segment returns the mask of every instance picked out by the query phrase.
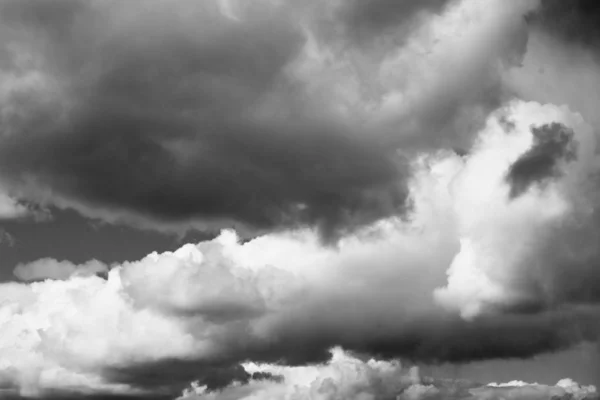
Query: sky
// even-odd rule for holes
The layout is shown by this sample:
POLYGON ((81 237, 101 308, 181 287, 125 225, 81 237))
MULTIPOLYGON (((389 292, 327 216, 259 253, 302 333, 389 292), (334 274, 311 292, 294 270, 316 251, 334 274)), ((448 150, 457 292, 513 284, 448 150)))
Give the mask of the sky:
POLYGON ((600 3, 593 0, 87 0, 0 0, 0 398, 352 400, 490 399, 598 399, 600 382, 600 163, 600 3))

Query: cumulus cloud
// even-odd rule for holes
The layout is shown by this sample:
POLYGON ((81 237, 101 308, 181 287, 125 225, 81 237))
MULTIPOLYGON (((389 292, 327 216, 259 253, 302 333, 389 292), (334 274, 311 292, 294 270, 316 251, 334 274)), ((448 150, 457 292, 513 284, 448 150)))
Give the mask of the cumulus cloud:
POLYGON ((460 249, 448 271, 448 286, 435 292, 440 303, 457 306, 465 316, 476 315, 488 306, 509 307, 527 304, 537 307, 551 303, 558 294, 554 292, 552 279, 557 277, 564 266, 561 260, 552 260, 550 254, 552 245, 569 235, 579 213, 586 213, 593 199, 586 195, 585 183, 597 173, 596 142, 592 127, 587 124, 580 115, 571 112, 565 107, 544 106, 534 103, 517 103, 510 112, 511 123, 508 133, 504 124, 492 124, 483 132, 476 150, 454 182, 459 230, 460 249), (553 140, 539 139, 552 136, 553 140))
POLYGON ((597 147, 598 63, 585 45, 568 48, 569 40, 535 19, 552 12, 534 1, 469 0, 408 2, 184 1, 16 1, 4 1, 0 6, 0 183, 11 197, 0 197, 0 215, 18 216, 21 199, 77 210, 86 216, 169 231, 234 227, 209 240, 109 267, 93 260, 81 265, 47 258, 17 266, 14 272, 24 283, 0 283, 0 389, 31 396, 71 393, 172 396, 192 381, 200 382, 183 397, 210 398, 258 398, 282 396, 367 399, 398 396, 402 399, 590 396, 594 390, 562 380, 557 386, 521 385, 474 387, 459 384, 417 380, 394 362, 364 362, 338 349, 325 365, 332 347, 376 355, 435 363, 531 356, 599 338, 600 230, 597 147), (326 247, 322 238, 337 239, 326 247))
POLYGON ((225 225, 262 230, 306 224, 317 225, 326 236, 405 211, 407 169, 395 151, 453 145, 465 147, 488 113, 504 100, 500 72, 520 57, 527 37, 522 15, 535 6, 535 0, 507 4, 494 0, 485 5, 473 0, 454 2, 377 2, 261 1, 249 5, 241 1, 169 2, 158 0, 134 2, 60 0, 49 3, 25 0, 2 3, 2 136, 0 151, 3 180, 18 194, 37 202, 72 208, 92 217, 167 230, 214 229, 225 225), (353 39, 354 19, 361 18, 357 28, 381 45, 364 46, 353 39), (395 25, 397 18, 413 20, 409 31, 395 25))
MULTIPOLYGON (((0 329, 3 379, 25 390, 81 390, 85 388, 118 392, 151 390, 168 393, 194 379, 190 371, 210 371, 215 367, 224 378, 240 373, 233 367, 247 359, 294 364, 326 360, 328 349, 336 345, 362 352, 429 362, 458 362, 491 358, 526 357, 596 339, 600 328, 597 305, 583 304, 559 285, 565 271, 560 259, 554 262, 547 248, 557 247, 555 240, 571 231, 570 221, 586 206, 585 184, 596 166, 593 134, 580 116, 563 107, 516 102, 491 117, 468 156, 445 152, 421 157, 413 162, 414 173, 408 185, 412 205, 410 219, 387 218, 340 239, 336 247, 323 246, 317 230, 303 229, 267 234, 242 243, 233 231, 226 231, 213 240, 183 246, 175 252, 153 253, 140 260, 112 266, 106 279, 69 273, 68 279, 3 285, 0 329), (530 183, 517 197, 511 196, 510 172, 541 145, 536 129, 557 123, 573 132, 576 156, 551 164, 561 172, 530 183), (522 313, 535 304, 535 313, 522 313)), ((580 288, 594 292, 595 269, 577 271, 590 282, 580 288)), ((55 261, 41 260, 21 269, 32 274, 55 261)), ((554 145, 544 155, 557 155, 554 145)), ((413 388, 417 396, 424 388, 413 388)), ((80 268, 93 268, 93 262, 80 268)))

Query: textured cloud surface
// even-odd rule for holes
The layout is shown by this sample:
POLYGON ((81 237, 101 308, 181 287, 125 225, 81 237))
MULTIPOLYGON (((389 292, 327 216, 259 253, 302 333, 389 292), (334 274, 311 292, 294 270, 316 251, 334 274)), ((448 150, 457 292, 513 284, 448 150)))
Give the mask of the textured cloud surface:
POLYGON ((109 269, 92 263, 72 268, 49 258, 16 268, 23 279, 69 273, 68 279, 4 285, 1 327, 2 378, 26 391, 95 389, 99 390, 170 391, 191 380, 190 371, 230 366, 248 359, 297 363, 326 360, 328 349, 336 345, 368 353, 425 361, 465 361, 501 357, 528 357, 540 352, 556 350, 587 340, 595 340, 599 332, 598 308, 593 303, 598 272, 588 265, 577 271, 577 294, 561 283, 572 266, 584 260, 585 241, 569 243, 574 253, 565 253, 560 247, 569 235, 596 228, 579 224, 593 199, 585 189, 597 166, 592 131, 582 118, 564 107, 515 102, 491 116, 469 155, 461 157, 450 151, 416 159, 408 186, 412 205, 410 219, 390 218, 341 239, 335 248, 322 245, 318 231, 309 229, 267 234, 241 244, 233 231, 225 231, 215 239, 114 266, 106 277, 73 275, 71 271, 109 269), (540 152, 555 159, 551 164, 554 174, 529 182, 516 197, 511 194, 516 166, 540 152), (572 133, 573 157, 564 158, 553 146, 540 150, 539 130, 555 124, 572 133), (167 368, 172 372, 147 380, 146 375, 167 368))
POLYGON ((304 367, 283 367, 272 365, 245 364, 244 367, 248 373, 265 372, 278 379, 252 380, 247 383, 237 383, 218 391, 209 391, 206 387, 196 384, 184 391, 179 400, 270 399, 320 399, 324 400, 343 399, 353 400, 380 399, 414 400, 429 399, 468 399, 472 400, 513 399, 549 400, 554 399, 590 400, 600 398, 595 386, 582 386, 569 379, 563 379, 554 386, 516 382, 499 384, 493 383, 486 385, 465 381, 437 380, 420 376, 417 368, 403 369, 399 363, 371 360, 363 361, 334 348, 330 362, 326 364, 304 367))
MULTIPOLYGON (((429 363, 529 357, 598 339, 600 331, 600 161, 598 154, 600 67, 593 45, 569 33, 572 21, 556 26, 557 1, 404 1, 150 1, 0 1, 0 219, 19 217, 46 206, 73 209, 87 217, 172 233, 194 230, 222 232, 210 240, 182 245, 178 250, 109 265, 93 260, 80 264, 47 258, 11 267, 21 282, 0 283, 0 391, 23 396, 103 395, 178 396, 192 381, 199 382, 182 397, 217 399, 251 398, 400 399, 443 398, 585 398, 595 391, 564 380, 555 386, 513 384, 475 388, 463 382, 421 381, 392 361, 364 362, 346 352, 429 363)), ((572 2, 573 18, 583 18, 579 2, 572 2)))
POLYGON ((2 82, 3 86, 0 155, 4 181, 20 196, 61 207, 72 207, 89 216, 167 230, 208 229, 223 225, 262 229, 308 223, 319 226, 326 235, 404 211, 406 172, 395 150, 466 145, 488 111, 496 107, 504 96, 498 73, 521 55, 526 36, 522 17, 536 2, 524 1, 509 7, 495 0, 485 5, 473 0, 436 5, 431 2, 402 7, 381 0, 365 7, 361 2, 301 2, 181 1, 174 5, 161 0, 122 2, 56 0, 50 3, 26 0, 2 2, 2 82), (376 16, 381 14, 410 20, 410 32, 376 16), (373 45, 356 43, 352 29, 367 31, 373 45))

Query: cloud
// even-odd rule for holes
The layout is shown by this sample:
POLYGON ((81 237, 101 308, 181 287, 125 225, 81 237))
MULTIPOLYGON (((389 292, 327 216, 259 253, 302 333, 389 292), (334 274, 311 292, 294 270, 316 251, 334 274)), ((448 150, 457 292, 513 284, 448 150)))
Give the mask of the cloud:
POLYGON ((600 397, 596 388, 592 385, 588 386, 580 385, 576 382, 567 378, 559 381, 555 386, 543 385, 536 383, 533 384, 520 381, 515 381, 499 384, 491 383, 484 387, 470 390, 477 399, 498 399, 502 398, 507 399, 574 399, 578 400, 587 399, 596 399, 600 397))
POLYGON ((535 9, 539 2, 464 1, 418 3, 293 1, 136 2, 18 1, 3 2, 0 29, 0 183, 10 196, 1 201, 12 216, 24 201, 75 209, 86 216, 163 231, 210 230, 234 226, 213 239, 109 267, 94 261, 79 265, 48 258, 17 266, 14 273, 27 283, 0 284, 0 388, 36 397, 68 393, 171 396, 195 379, 208 388, 186 393, 199 396, 258 396, 320 392, 325 396, 377 398, 379 391, 412 399, 448 396, 565 396, 566 386, 485 387, 474 394, 465 387, 390 378, 403 373, 393 362, 365 363, 338 350, 331 362, 310 367, 297 365, 324 362, 334 346, 371 355, 435 363, 531 356, 598 339, 600 288, 598 158, 596 154, 598 65, 585 45, 568 50, 562 38, 541 25, 525 26, 522 16, 535 9))
MULTIPOLYGON (((500 120, 483 132, 477 150, 470 156, 464 171, 457 175, 454 185, 458 218, 460 249, 448 271, 448 286, 436 291, 437 300, 447 306, 458 308, 465 317, 478 314, 490 308, 532 307, 545 308, 563 295, 559 294, 561 283, 552 280, 562 275, 569 264, 563 264, 561 243, 579 224, 580 213, 588 213, 590 203, 595 200, 586 193, 586 182, 597 173, 596 142, 592 127, 587 124, 580 115, 570 112, 567 107, 542 106, 536 103, 516 103, 510 113, 511 129, 508 133, 500 120), (533 183, 549 176, 550 180, 541 186, 533 183), (553 137, 552 141, 544 142, 539 138, 547 135, 553 137), (569 146, 569 135, 573 135, 572 142, 578 146, 569 146), (569 161, 558 162, 566 155, 569 161), (567 126, 573 133, 564 133, 567 126)), ((596 277, 591 269, 586 277, 596 277)))
MULTIPOLYGON (((512 86, 518 89, 519 97, 545 103, 568 104, 570 109, 580 114, 590 126, 594 139, 600 131, 600 120, 596 111, 600 103, 598 92, 600 88, 600 67, 594 55, 578 46, 567 46, 545 32, 539 31, 530 37, 529 46, 523 67, 512 70, 508 78, 512 86)), ((560 268, 559 282, 546 282, 562 292, 561 297, 577 298, 583 302, 598 301, 598 292, 590 287, 597 284, 598 278, 594 271, 598 258, 597 245, 599 216, 595 210, 600 198, 595 173, 579 183, 581 201, 577 208, 577 212, 571 215, 567 229, 562 229, 556 232, 556 236, 546 250, 548 256, 539 262, 550 262, 560 268)), ((579 147, 593 146, 589 142, 579 143, 579 147)))
POLYGON ((549 0, 543 0, 540 6, 530 17, 529 39, 522 64, 511 68, 509 73, 505 75, 504 82, 520 99, 560 105, 568 105, 571 110, 582 114, 585 120, 597 130, 600 125, 600 119, 595 111, 600 103, 598 92, 600 85, 600 65, 597 58, 597 42, 600 37, 595 20, 598 16, 598 6, 595 2, 581 1, 564 2, 549 0))
POLYGON ((517 197, 528 189, 535 183, 542 184, 546 179, 554 177, 561 172, 557 164, 561 161, 572 161, 576 154, 576 144, 573 140, 573 131, 560 124, 555 122, 548 125, 537 127, 532 127, 532 133, 534 137, 534 143, 531 149, 524 154, 516 161, 512 164, 506 177, 511 185, 511 189, 510 193, 511 197, 517 197))
POLYGON ((500 384, 493 383, 482 385, 475 382, 432 379, 420 376, 417 368, 402 368, 400 363, 373 360, 363 361, 338 349, 333 349, 331 359, 326 363, 303 367, 285 367, 274 365, 259 365, 250 363, 243 365, 248 373, 259 371, 278 375, 280 380, 252 380, 243 383, 237 382, 219 390, 213 391, 195 383, 177 399, 212 400, 241 399, 239 400, 292 398, 305 399, 321 399, 325 400, 342 398, 351 400, 376 399, 418 400, 427 399, 468 399, 472 400, 495 399, 574 399, 578 400, 599 398, 595 386, 583 386, 569 379, 560 380, 555 386, 528 383, 517 381, 500 384))
POLYGON ((11 247, 13 247, 15 243, 15 240, 13 236, 8 232, 6 230, 0 229, 0 244, 5 244, 11 247))
POLYGON ((419 2, 409 1, 404 1, 400 2, 387 0, 377 0, 368 2, 364 2, 352 0, 342 3, 338 10, 343 25, 349 38, 360 41, 364 41, 378 37, 382 32, 393 29, 400 30, 398 27, 410 28, 409 24, 419 17, 429 13, 440 13, 452 2, 448 0, 428 0, 419 2))
POLYGON ((445 146, 466 147, 489 111, 505 101, 499 72, 521 55, 527 35, 521 16, 536 5, 534 0, 508 6, 497 0, 483 6, 474 0, 449 3, 445 8, 410 1, 405 8, 381 0, 363 7, 357 2, 254 2, 251 6, 239 1, 179 2, 175 5, 159 0, 136 2, 87 2, 64 0, 47 3, 28 1, 6 1, 2 6, 2 108, 3 112, 0 157, 3 180, 18 194, 34 202, 75 209, 89 217, 161 230, 216 229, 226 226, 255 232, 301 225, 318 226, 326 238, 405 211, 407 164, 395 152, 445 146), (373 30, 373 39, 384 43, 376 52, 352 43, 351 33, 326 28, 347 25, 353 14, 365 16, 365 25, 387 27, 373 30), (405 10, 411 15, 422 15, 409 32, 392 29, 392 23, 377 20, 379 14, 400 16, 405 10), (366 14, 354 10, 362 7, 371 10, 366 14), (420 11, 434 8, 439 14, 420 11))
POLYGON ((600 38, 600 31, 597 24, 600 20, 600 8, 597 3, 587 0, 577 0, 569 2, 562 2, 558 0, 542 0, 539 7, 528 16, 529 23, 537 28, 542 29, 558 39, 570 45, 585 47, 594 52, 600 38))
MULTIPOLYGON (((595 20, 598 16, 596 3, 581 1, 566 2, 545 1, 532 17, 529 39, 522 66, 512 68, 505 77, 505 81, 519 98, 530 101, 568 105, 569 109, 580 114, 591 127, 595 138, 600 131, 600 118, 596 111, 600 105, 600 66, 596 51, 598 38, 595 20)), ((598 258, 597 246, 599 217, 596 211, 599 195, 596 174, 594 173, 578 185, 585 193, 577 192, 582 200, 568 221, 567 227, 553 232, 554 237, 543 252, 545 256, 537 262, 553 264, 557 271, 553 279, 546 280, 544 285, 553 289, 561 299, 574 299, 581 302, 596 302, 599 298, 597 290, 593 289, 600 281, 595 271, 598 258)), ((588 141, 580 146, 589 146, 588 141)))
POLYGON ((427 394, 437 394, 438 390, 432 385, 422 385, 418 372, 403 369, 400 363, 373 360, 363 361, 337 348, 331 351, 331 358, 327 363, 302 367, 285 367, 274 365, 248 363, 243 366, 248 373, 267 373, 280 378, 276 380, 252 380, 245 384, 236 383, 218 391, 211 392, 204 386, 193 384, 191 388, 185 390, 179 399, 237 399, 314 398, 329 399, 342 398, 351 400, 362 399, 394 398, 403 399, 419 399, 427 397, 427 394))
MULTIPOLYGON (((291 300, 294 284, 284 271, 252 271, 239 265, 232 265, 222 253, 223 245, 237 246, 226 233, 214 242, 203 243, 198 246, 187 245, 173 253, 151 254, 138 262, 124 264, 111 269, 106 280, 96 276, 73 273, 65 280, 48 280, 26 284, 3 283, 0 312, 2 331, 0 377, 9 387, 16 386, 22 395, 46 396, 54 391, 124 394, 147 393, 140 380, 148 371, 142 371, 135 386, 109 379, 111 372, 124 369, 133 372, 139 365, 156 364, 170 360, 195 360, 199 364, 206 363, 214 369, 227 356, 229 344, 238 353, 247 341, 257 340, 248 322, 267 312, 267 307, 278 307, 283 293, 291 300)), ((31 276, 43 267, 51 267, 52 261, 41 260, 18 271, 31 276)), ((164 384, 173 385, 179 379, 176 373, 173 380, 164 384)), ((123 379, 127 371, 123 371, 118 379, 123 379)))
POLYGON ((16 266, 13 273, 17 278, 23 281, 28 281, 48 279, 57 279, 62 280, 67 279, 73 276, 89 276, 108 272, 109 268, 108 266, 96 260, 91 260, 81 265, 77 265, 66 260, 60 261, 50 258, 44 258, 25 264, 21 263, 16 266))
MULTIPOLYGON (((558 239, 571 233, 570 219, 586 209, 585 184, 596 167, 594 138, 583 118, 564 107, 516 102, 491 117, 472 150, 465 157, 449 152, 425 155, 412 163, 413 174, 408 184, 412 204, 410 218, 387 218, 340 239, 336 247, 322 245, 318 231, 308 228, 271 233, 242 242, 233 231, 224 231, 215 239, 183 246, 174 252, 152 253, 138 261, 124 262, 111 268, 106 279, 69 273, 68 279, 1 285, 0 334, 3 339, 1 377, 22 390, 43 394, 53 390, 124 393, 139 392, 173 393, 195 378, 193 374, 219 376, 222 381, 239 376, 238 364, 246 360, 300 364, 323 361, 334 346, 389 358, 396 357, 424 362, 462 362, 495 358, 530 357, 539 353, 563 349, 583 341, 595 341, 600 331, 597 303, 581 301, 562 286, 566 264, 552 253, 558 239), (515 198, 510 197, 511 185, 505 178, 513 166, 540 146, 533 127, 559 123, 572 131, 578 157, 557 166, 561 170, 543 185, 532 185, 515 198), (508 119, 512 128, 506 132, 508 119)), ((581 289, 593 292, 597 271, 591 268, 576 270, 581 289)), ((55 262, 42 260, 21 268, 31 273, 55 262)))
POLYGON ((5 194, 0 192, 0 219, 5 219, 18 218, 24 216, 28 214, 27 208, 21 204, 20 204, 14 199, 5 194))

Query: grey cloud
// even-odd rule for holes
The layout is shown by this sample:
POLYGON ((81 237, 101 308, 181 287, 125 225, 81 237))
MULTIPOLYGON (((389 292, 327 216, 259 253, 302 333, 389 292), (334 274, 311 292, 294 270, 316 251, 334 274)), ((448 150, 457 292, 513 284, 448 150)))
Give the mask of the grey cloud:
MULTIPOLYGON (((389 29, 396 29, 404 27, 410 29, 406 24, 419 13, 433 13, 440 12, 453 0, 426 0, 422 1, 408 0, 369 0, 365 1, 355 0, 351 0, 343 2, 339 10, 340 19, 349 37, 359 41, 363 41, 377 37, 382 33, 389 29)), ((409 31, 405 29, 405 35, 409 31)))
POLYGON ((7 231, 3 229, 0 229, 0 245, 6 245, 12 247, 14 246, 15 242, 15 240, 13 236, 7 231))
POLYGON ((21 263, 16 266, 13 272, 16 277, 23 281, 29 281, 49 279, 54 279, 65 280, 73 276, 90 276, 99 274, 104 276, 108 272, 109 268, 106 264, 96 260, 91 260, 81 265, 77 265, 71 262, 65 260, 61 261, 49 258, 43 258, 30 263, 21 263))
POLYGON ((577 151, 577 144, 573 139, 574 131, 559 123, 552 123, 552 124, 531 128, 534 141, 532 148, 525 153, 511 165, 507 174, 506 178, 511 187, 509 195, 513 198, 517 197, 532 186, 536 184, 541 185, 546 181, 561 174, 559 163, 562 161, 567 162, 575 160, 577 151))
POLYGON ((42 47, 44 74, 52 73, 72 107, 62 115, 50 113, 45 104, 33 107, 18 134, 2 140, 2 163, 20 174, 6 177, 16 184, 26 176, 35 178, 35 184, 92 207, 115 209, 149 217, 155 221, 185 223, 191 219, 238 221, 253 227, 269 228, 301 222, 335 226, 396 212, 404 200, 403 189, 394 183, 401 178, 390 151, 356 136, 342 123, 310 110, 297 85, 284 76, 284 69, 297 55, 304 38, 287 18, 250 17, 243 24, 228 21, 206 5, 185 2, 169 11, 163 2, 144 2, 147 15, 131 17, 135 4, 68 1, 47 3, 25 1, 4 3, 3 24, 17 32, 27 45, 42 47), (271 95, 282 110, 266 110, 280 115, 260 117, 256 108, 271 95), (191 17, 179 16, 189 8, 191 17))
POLYGON ((200 361, 166 360, 154 364, 149 363, 109 369, 104 372, 104 376, 111 381, 125 384, 135 387, 139 387, 151 393, 160 394, 172 399, 189 385, 190 381, 196 381, 201 385, 206 385, 209 390, 217 390, 225 387, 234 382, 247 383, 251 380, 258 381, 271 381, 276 382, 281 381, 281 377, 265 372, 248 373, 241 365, 234 363, 209 363, 200 361))
MULTIPOLYGON (((14 88, 4 100, 3 137, 0 144, 0 157, 4 181, 23 197, 64 208, 74 208, 87 216, 152 228, 183 231, 190 228, 211 229, 229 225, 265 230, 308 224, 317 226, 327 238, 380 218, 405 212, 407 166, 395 151, 450 146, 463 148, 489 111, 504 101, 494 63, 514 52, 521 53, 525 31, 507 34, 512 16, 483 34, 494 38, 485 49, 474 44, 473 54, 455 69, 456 77, 439 77, 422 90, 412 107, 383 124, 368 122, 363 110, 357 109, 342 117, 336 113, 335 87, 327 81, 315 88, 312 75, 298 76, 307 42, 304 21, 315 31, 316 40, 355 72, 342 85, 351 85, 355 78, 374 90, 374 101, 381 103, 388 88, 379 79, 379 64, 396 49, 386 45, 380 55, 344 47, 347 38, 319 33, 316 14, 326 8, 324 3, 314 2, 316 9, 304 10, 292 1, 276 8, 262 2, 238 7, 235 17, 220 14, 217 2, 142 2, 84 1, 68 0, 41 2, 24 0, 2 3, 2 69, 14 77, 14 88), (468 76, 471 89, 462 84, 468 76)), ((368 4, 348 3, 349 10, 367 7, 365 25, 391 24, 377 20, 381 13, 398 17, 424 10, 442 10, 441 2, 407 2, 400 5, 379 1, 368 4)), ((344 13, 333 13, 331 23, 343 24, 344 13)), ((373 34, 393 38, 398 32, 383 31, 373 34)))
POLYGON ((517 381, 499 384, 493 383, 480 387, 471 389, 470 392, 474 398, 479 399, 493 400, 498 399, 533 399, 564 400, 583 400, 587 399, 592 400, 597 399, 600 397, 595 387, 591 386, 580 385, 568 378, 560 380, 556 385, 547 385, 535 383, 529 383, 517 381))
MULTIPOLYGON (((4 97, 0 157, 2 180, 26 197, 108 220, 161 229, 185 229, 237 224, 268 230, 310 224, 318 226, 323 236, 330 237, 367 222, 405 211, 407 167, 395 156, 398 149, 413 153, 447 146, 464 149, 489 112, 512 95, 503 88, 499 63, 518 63, 528 36, 519 18, 526 2, 518 3, 515 11, 469 32, 471 43, 451 42, 438 58, 425 58, 426 78, 396 76, 388 82, 373 79, 373 100, 380 107, 387 95, 404 95, 404 80, 416 95, 401 113, 393 107, 386 118, 370 120, 359 106, 339 113, 327 80, 351 71, 348 83, 363 76, 354 74, 364 60, 377 64, 389 62, 387 74, 403 69, 403 57, 393 58, 405 36, 404 23, 424 9, 427 20, 451 3, 346 2, 347 10, 367 8, 361 27, 387 43, 372 54, 348 46, 353 41, 316 31, 317 53, 321 44, 326 55, 312 63, 340 62, 335 73, 310 83, 297 70, 319 68, 301 63, 309 38, 303 35, 304 13, 296 19, 287 7, 271 9, 259 1, 223 16, 214 2, 142 2, 24 1, 3 2, 1 32, 7 40, 1 43, 2 70, 13 74, 16 89, 4 97), (402 82, 387 93, 380 86, 402 82)), ((254 337, 243 320, 271 316, 242 293, 228 304, 231 293, 205 298, 200 283, 220 287, 214 274, 193 286, 198 299, 179 298, 176 283, 166 287, 164 276, 140 283, 148 302, 173 295, 175 307, 157 308, 159 314, 175 313, 166 322, 186 318, 198 325, 223 326, 226 334, 211 329, 207 336, 218 336, 215 360, 160 359, 155 363, 128 360, 117 366, 100 366, 106 380, 170 391, 200 376, 216 376, 214 386, 242 376, 237 363, 247 359, 299 364, 327 359, 327 350, 335 345, 388 358, 399 357, 434 363, 522 357, 558 350, 599 336, 598 308, 578 305, 559 309, 544 302, 547 292, 558 303, 584 303, 597 298, 597 286, 590 271, 597 266, 597 251, 564 253, 550 260, 561 245, 577 250, 598 243, 589 224, 599 220, 594 216, 567 227, 576 234, 571 240, 558 235, 547 253, 550 267, 564 272, 538 277, 532 302, 470 321, 428 307, 429 294, 410 273, 377 277, 377 264, 370 258, 360 263, 361 274, 375 275, 356 288, 341 281, 350 275, 347 269, 325 288, 347 293, 322 293, 286 310, 265 337, 254 337), (585 273, 569 273, 568 268, 585 268, 585 273)), ((570 135, 562 126, 552 125, 534 129, 537 145, 514 164, 508 178, 518 194, 535 183, 556 175, 556 159, 569 158, 570 135)), ((414 269, 424 280, 444 278, 449 258, 434 272, 428 264, 414 269)), ((456 252, 454 230, 447 246, 428 244, 415 252, 456 252)), ((365 67, 364 76, 383 74, 378 68, 365 67)), ((411 266, 411 260, 400 253, 391 258, 411 266)), ((135 303, 131 312, 135 315, 142 307, 135 303)), ((452 224, 440 221, 440 231, 452 224)), ((338 96, 352 100, 353 93, 338 96)), ((115 308, 123 303, 117 295, 115 308)))
MULTIPOLYGON (((538 102, 567 105, 571 111, 580 113, 583 120, 590 124, 593 131, 591 142, 579 143, 579 153, 586 149, 596 147, 600 123, 598 116, 600 71, 598 55, 600 3, 592 1, 565 1, 543 0, 540 7, 527 18, 530 26, 530 38, 523 65, 512 70, 508 83, 521 98, 538 102)), ((533 274, 538 289, 547 305, 561 302, 596 303, 600 300, 598 285, 600 281, 599 266, 600 255, 598 251, 600 218, 596 209, 600 199, 598 188, 598 174, 596 170, 580 182, 581 191, 568 188, 570 200, 575 206, 575 211, 547 234, 550 239, 540 252, 540 258, 531 261, 547 272, 533 274)))
POLYGON ((548 385, 515 381, 500 384, 492 383, 486 385, 472 381, 452 379, 439 379, 421 376, 418 369, 413 367, 408 370, 396 362, 362 360, 334 349, 332 359, 326 363, 314 365, 304 369, 271 365, 248 365, 244 367, 250 370, 277 371, 281 373, 284 379, 278 382, 268 382, 254 381, 232 384, 220 390, 213 391, 204 387, 197 382, 183 392, 179 400, 192 399, 207 399, 218 400, 246 398, 317 398, 329 400, 342 398, 351 400, 370 399, 422 400, 427 399, 458 399, 481 400, 502 399, 571 400, 598 399, 597 387, 582 385, 568 378, 559 380, 555 385, 548 385))
MULTIPOLYGON (((439 273, 432 262, 411 260, 411 252, 419 244, 411 241, 409 253, 395 252, 405 246, 401 240, 390 242, 390 246, 373 247, 367 251, 346 247, 347 254, 358 256, 334 271, 336 262, 313 247, 313 254, 307 254, 311 246, 295 249, 288 243, 271 238, 256 239, 242 246, 233 244, 226 236, 211 244, 187 245, 173 253, 151 254, 141 260, 113 267, 106 281, 93 277, 25 284, 3 284, 0 296, 5 296, 5 302, 4 348, 24 349, 6 356, 6 365, 15 369, 1 377, 29 389, 58 388, 99 392, 110 389, 113 393, 147 391, 159 393, 179 391, 186 382, 213 376, 215 385, 239 378, 239 364, 248 360, 297 365, 327 360, 329 349, 335 346, 388 359, 399 358, 434 364, 448 362, 458 363, 497 358, 523 358, 567 348, 581 342, 597 340, 600 329, 599 308, 592 306, 566 306, 529 315, 489 314, 467 321, 456 314, 432 307, 430 286, 436 287, 439 273), (69 380, 40 381, 31 371, 52 371, 61 366, 67 376, 84 371, 96 379, 69 387, 69 380), (312 268, 321 278, 304 288, 302 274, 312 268), (300 260, 295 274, 276 268, 300 260), (248 313, 244 306, 261 305, 261 300, 267 305, 258 313, 248 313), (29 329, 43 329, 43 333, 28 342, 29 329), (264 260, 262 255, 275 253, 276 259, 264 260), (21 364, 22 354, 35 355, 21 364), (29 377, 25 386, 18 377, 29 377), (94 382, 103 382, 106 386, 95 387, 94 382), (399 257, 409 264, 396 263, 399 257)), ((431 242, 421 246, 436 249, 432 256, 446 258, 440 253, 451 250, 442 243, 431 242)))
POLYGON ((528 21, 533 26, 540 28, 566 43, 579 45, 593 51, 597 47, 600 42, 600 5, 595 0, 574 0, 570 1, 550 0, 541 0, 541 4, 539 8, 527 16, 528 21))
POLYGON ((595 341, 600 333, 599 312, 598 307, 582 306, 543 311, 535 314, 502 314, 482 317, 469 322, 453 315, 435 313, 412 318, 394 316, 396 320, 387 322, 367 312, 356 320, 362 320, 364 328, 343 322, 335 315, 296 315, 295 320, 282 327, 277 344, 270 343, 266 357, 274 357, 267 360, 273 361, 287 353, 285 360, 293 364, 320 361, 327 357, 327 349, 336 345, 389 359, 395 357, 434 364, 448 362, 459 363, 490 359, 528 358, 540 353, 563 350, 583 341, 595 341))

